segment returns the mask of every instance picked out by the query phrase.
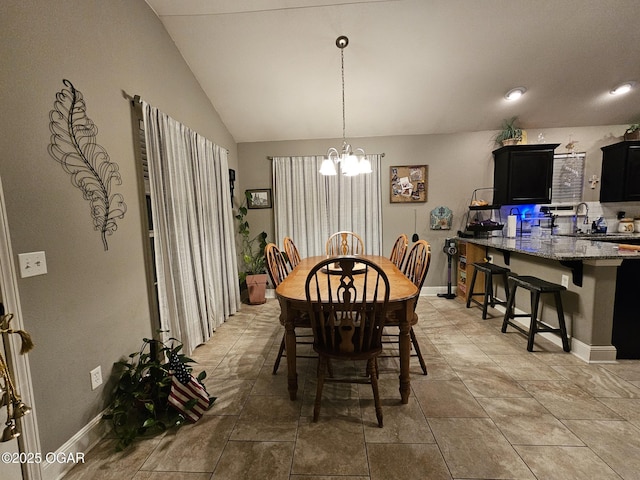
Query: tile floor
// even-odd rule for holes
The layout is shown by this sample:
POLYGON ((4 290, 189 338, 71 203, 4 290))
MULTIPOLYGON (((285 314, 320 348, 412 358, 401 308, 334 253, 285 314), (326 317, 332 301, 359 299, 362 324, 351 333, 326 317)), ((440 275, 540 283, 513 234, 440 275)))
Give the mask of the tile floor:
POLYGON ((209 394, 219 397, 203 419, 161 437, 140 441, 124 453, 114 453, 114 439, 106 438, 86 454, 86 463, 69 472, 65 479, 170 480, 243 479, 304 480, 484 479, 640 479, 640 360, 589 365, 542 338, 532 354, 526 351, 526 339, 517 332, 501 334, 499 316, 482 321, 479 308, 466 309, 460 301, 423 296, 418 305, 420 322, 415 329, 429 367, 428 377, 422 375, 417 361, 412 361, 412 390, 408 405, 399 402, 397 358, 382 359, 380 380, 385 427, 377 428, 369 385, 327 384, 319 422, 311 423, 315 385, 315 360, 299 359, 299 396, 294 403, 288 399, 285 360, 274 377, 271 372, 283 330, 278 321, 279 305, 274 299, 261 306, 243 306, 242 311, 220 327, 209 342, 195 350, 196 372, 206 369, 209 394))

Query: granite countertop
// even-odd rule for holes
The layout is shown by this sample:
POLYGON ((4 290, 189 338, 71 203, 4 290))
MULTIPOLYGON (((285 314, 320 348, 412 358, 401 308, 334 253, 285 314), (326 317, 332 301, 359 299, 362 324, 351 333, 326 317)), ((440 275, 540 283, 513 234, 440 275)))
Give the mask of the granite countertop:
POLYGON ((485 238, 460 238, 463 240, 475 244, 502 250, 516 252, 549 259, 564 261, 575 260, 631 259, 640 259, 640 252, 622 249, 618 249, 618 243, 625 243, 625 241, 640 239, 640 234, 616 234, 606 235, 606 241, 590 240, 597 235, 590 235, 586 238, 579 236, 567 236, 559 235, 536 237, 527 236, 512 238, 497 236, 485 238))

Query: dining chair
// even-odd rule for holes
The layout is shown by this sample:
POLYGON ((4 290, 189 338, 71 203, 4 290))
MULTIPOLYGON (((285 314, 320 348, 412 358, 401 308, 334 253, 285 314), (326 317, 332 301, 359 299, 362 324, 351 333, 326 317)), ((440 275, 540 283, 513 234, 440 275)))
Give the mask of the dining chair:
MULTIPOLYGON (((269 243, 265 248, 265 254, 268 272, 272 282, 276 288, 285 279, 289 272, 289 269, 285 260, 284 256, 277 246, 273 243, 269 243)), ((285 332, 283 334, 273 369, 272 374, 276 374, 283 356, 286 356, 285 347, 285 332)), ((294 326, 299 329, 304 328, 311 328, 307 314, 303 314, 295 318, 294 322, 294 326)), ((309 339, 313 336, 310 334, 301 334, 296 332, 296 343, 308 345, 312 343, 310 340, 304 340, 305 338, 309 339)), ((301 354, 296 356, 302 358, 315 358, 315 356, 301 354)))
POLYGON ((400 234, 396 240, 393 246, 390 256, 390 260, 400 269, 402 269, 403 262, 406 255, 408 244, 408 238, 406 234, 400 234))
MULTIPOLYGON (((409 251, 403 271, 404 275, 412 281, 420 291, 424 283, 429 268, 431 257, 431 248, 429 243, 425 240, 417 240, 409 251)), ((418 341, 413 328, 418 322, 418 316, 415 312, 415 307, 419 298, 415 302, 413 315, 411 320, 410 337, 414 352, 413 356, 417 356, 422 370, 423 374, 427 375, 427 367, 422 355, 418 341)), ((399 327, 399 319, 393 315, 389 315, 386 322, 385 327, 399 327)), ((385 331, 385 337, 397 337, 397 334, 389 334, 385 331)), ((397 341, 389 341, 385 340, 383 343, 397 343, 397 341)), ((388 354, 387 356, 397 357, 399 354, 388 354)))
POLYGON ((348 231, 339 231, 330 236, 326 243, 325 249, 328 256, 347 255, 358 255, 364 253, 364 244, 361 238, 356 233, 348 231))
POLYGON ((268 272, 273 285, 276 287, 285 279, 289 272, 289 269, 284 256, 277 246, 273 243, 268 243, 265 248, 265 254, 268 272))
POLYGON ((305 292, 309 317, 314 338, 313 348, 319 357, 317 372, 317 382, 313 421, 318 422, 323 388, 325 382, 355 383, 371 383, 379 428, 383 426, 383 417, 378 388, 378 369, 377 358, 382 350, 382 336, 389 297, 389 281, 382 268, 369 260, 351 256, 326 258, 314 266, 308 274, 305 284, 305 292), (326 376, 330 361, 366 361, 366 377, 344 376, 326 376))
POLYGON ((295 268, 299 263, 301 259, 299 252, 293 240, 289 237, 285 237, 283 243, 284 250, 288 260, 291 269, 295 268))

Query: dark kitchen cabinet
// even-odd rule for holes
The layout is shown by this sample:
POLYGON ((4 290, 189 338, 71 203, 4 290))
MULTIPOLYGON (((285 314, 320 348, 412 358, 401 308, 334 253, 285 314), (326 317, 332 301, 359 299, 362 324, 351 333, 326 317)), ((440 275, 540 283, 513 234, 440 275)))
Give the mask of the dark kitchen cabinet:
POLYGON ((615 144, 603 147, 601 149, 603 153, 602 160, 600 202, 609 202, 640 201, 640 141, 624 141, 615 144))
POLYGON ((554 151, 560 144, 537 144, 535 145, 525 145, 505 146, 493 151, 494 159, 494 194, 493 203, 505 205, 540 204, 546 204, 551 202, 551 193, 553 174, 554 151))

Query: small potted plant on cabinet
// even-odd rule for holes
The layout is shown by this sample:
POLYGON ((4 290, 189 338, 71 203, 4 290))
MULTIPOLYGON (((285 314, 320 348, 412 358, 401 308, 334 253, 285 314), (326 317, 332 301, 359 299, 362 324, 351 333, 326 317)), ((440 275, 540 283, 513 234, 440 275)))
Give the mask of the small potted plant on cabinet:
POLYGON ((502 130, 495 136, 495 142, 503 146, 510 145, 515 145, 519 143, 522 139, 523 135, 522 129, 515 125, 517 118, 515 116, 510 119, 503 119, 502 130))
POLYGON ((626 130, 624 134, 624 140, 640 140, 640 123, 634 123, 636 124, 631 124, 626 130))
POLYGON ((248 211, 246 204, 251 198, 251 193, 245 192, 246 200, 244 204, 238 208, 238 213, 235 217, 239 222, 238 232, 241 237, 241 253, 243 266, 242 270, 239 274, 239 279, 242 286, 246 281, 250 304, 258 304, 265 303, 266 299, 267 274, 266 271, 266 260, 264 251, 267 244, 266 239, 267 235, 264 231, 253 237, 251 235, 249 224, 246 217, 248 211))

